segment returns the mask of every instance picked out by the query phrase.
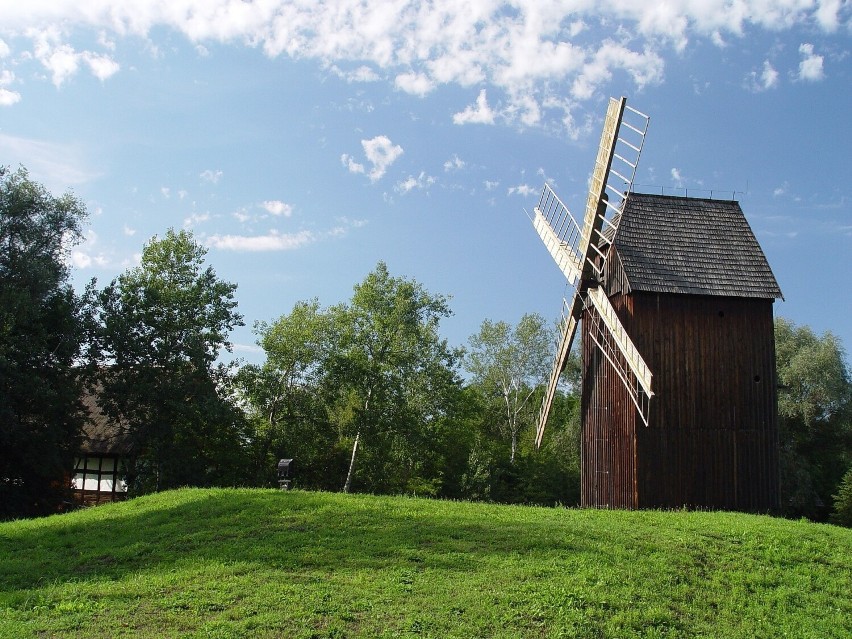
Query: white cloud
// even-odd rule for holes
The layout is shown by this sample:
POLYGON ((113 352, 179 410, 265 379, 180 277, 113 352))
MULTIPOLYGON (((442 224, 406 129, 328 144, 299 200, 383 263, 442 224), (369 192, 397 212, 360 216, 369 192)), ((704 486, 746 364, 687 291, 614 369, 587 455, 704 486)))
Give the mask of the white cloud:
POLYGON ((751 90, 756 92, 765 91, 777 87, 778 83, 779 73, 772 65, 769 60, 765 60, 762 71, 758 74, 758 71, 752 71, 747 78, 747 87, 751 90))
POLYGON ((458 125, 469 124, 494 124, 495 120, 495 115, 489 106, 487 100, 486 89, 481 89, 476 101, 476 104, 467 106, 464 110, 453 115, 453 122, 458 125))
POLYGON ((132 228, 125 224, 123 227, 123 234, 126 236, 133 236, 136 234, 137 230, 133 228, 132 228))
POLYGON ((519 195, 525 197, 538 194, 539 190, 538 188, 531 186, 527 184, 522 184, 517 186, 511 187, 507 190, 507 195, 519 195))
POLYGON ((354 158, 349 155, 345 153, 341 155, 341 163, 348 168, 351 173, 358 173, 362 174, 365 173, 365 169, 364 165, 354 160, 354 158))
POLYGON ((778 82, 778 73, 767 59, 764 63, 764 67, 760 77, 763 89, 775 88, 778 82))
POLYGON ((92 265, 92 260, 89 255, 82 251, 75 250, 71 252, 70 260, 73 266, 77 268, 83 269, 87 268, 92 265))
POLYGON ((799 70, 797 78, 804 81, 818 81, 824 78, 823 64, 824 60, 823 56, 814 53, 814 46, 809 43, 804 43, 799 46, 799 51, 803 58, 799 65, 799 70))
POLYGON ((161 187, 160 192, 163 197, 167 199, 171 198, 170 197, 170 190, 169 188, 164 186, 165 187, 161 187))
POLYGON ((209 212, 203 213, 194 213, 184 219, 183 227, 187 229, 198 225, 211 219, 209 212))
POLYGON ((245 252, 280 251, 297 249, 316 241, 316 237, 312 232, 305 230, 294 233, 281 234, 275 230, 271 230, 267 234, 254 236, 234 235, 213 235, 208 238, 207 243, 210 247, 218 249, 245 252))
POLYGON ((42 63, 52 74, 52 82, 58 89, 65 80, 76 73, 78 69, 78 56, 70 46, 66 45, 61 45, 49 51, 37 52, 37 56, 42 63))
POLYGON ((250 344, 232 343, 232 351, 235 353, 239 353, 260 354, 265 353, 264 348, 256 344, 250 344))
POLYGON ((368 66, 362 65, 351 71, 345 71, 336 65, 332 65, 330 69, 335 75, 349 83, 375 82, 381 79, 379 75, 374 70, 368 66))
POLYGON ((236 219, 241 223, 244 223, 252 219, 252 217, 244 207, 232 213, 232 216, 236 219))
POLYGON ((380 135, 370 139, 362 139, 361 143, 367 160, 372 164, 372 168, 367 172, 364 165, 354 160, 352 156, 344 153, 341 157, 341 162, 351 173, 366 173, 372 182, 379 180, 386 172, 388 167, 394 163, 404 152, 401 146, 393 144, 387 136, 380 135))
POLYGON ((208 182, 213 184, 217 184, 222 177, 224 173, 220 170, 214 170, 208 169, 201 172, 199 176, 203 181, 208 182))
POLYGON ((91 250, 98 244, 98 236, 93 230, 89 229, 85 234, 85 238, 82 245, 71 250, 69 257, 70 264, 77 268, 86 269, 95 266, 102 267, 107 265, 109 261, 103 253, 96 253, 91 250))
POLYGON ((829 32, 835 32, 839 24, 839 20, 838 15, 841 9, 841 0, 822 0, 818 5, 814 14, 817 22, 823 29, 829 32))
POLYGON ((421 190, 423 189, 427 189, 435 183, 436 179, 435 177, 427 175, 424 170, 416 177, 410 175, 406 180, 399 182, 394 189, 403 194, 405 194, 416 188, 421 190))
POLYGON ((457 154, 454 154, 453 157, 446 161, 443 166, 445 171, 449 172, 455 170, 460 170, 465 167, 466 163, 459 158, 457 154))
POLYGON ((261 206, 272 215, 290 217, 292 214, 292 206, 279 200, 270 200, 262 202, 261 206))
POLYGON ((99 55, 89 52, 84 52, 81 56, 95 76, 102 81, 107 79, 119 71, 120 67, 118 63, 106 56, 99 55))
POLYGON ((5 88, 0 88, 0 106, 11 106, 15 104, 21 100, 21 94, 15 91, 12 91, 5 88))
POLYGON ((98 35, 97 43, 102 47, 111 51, 115 51, 116 47, 115 41, 109 36, 105 30, 101 30, 98 35))
MULTIPOLYGON (((718 46, 756 30, 779 31, 802 29, 830 33, 849 26, 847 0, 670 0, 664 3, 641 0, 496 1, 372 2, 345 0, 324 3, 284 0, 253 2, 238 0, 110 1, 35 1, 6 3, 0 34, 32 40, 32 56, 46 68, 58 88, 85 65, 101 80, 120 70, 112 56, 118 39, 133 37, 165 56, 171 50, 152 41, 153 32, 181 32, 202 55, 214 43, 256 47, 269 56, 316 60, 349 83, 391 79, 397 89, 422 96, 442 84, 490 89, 493 101, 499 95, 501 110, 497 115, 478 103, 452 116, 456 123, 493 123, 498 115, 525 126, 543 124, 546 114, 536 109, 569 89, 575 101, 593 100, 618 70, 627 74, 635 90, 663 79, 662 55, 671 47, 679 53, 696 41, 706 40, 718 46), (68 43, 77 31, 95 33, 100 52, 75 49, 68 43), (590 32, 600 26, 610 37, 599 38, 590 32)), ((821 79, 821 57, 807 57, 799 72, 800 80, 821 79)), ((9 56, 9 46, 0 39, 0 57, 9 56)))
POLYGON ((27 34, 33 41, 33 55, 50 73, 53 84, 58 88, 67 80, 78 72, 81 62, 86 64, 95 77, 103 81, 117 73, 120 67, 115 61, 108 56, 86 50, 78 52, 71 45, 62 42, 62 32, 57 26, 49 26, 43 29, 37 28, 27 28, 27 34))
POLYGON ((364 219, 353 219, 343 216, 336 219, 347 228, 362 228, 368 224, 368 220, 364 219))
POLYGON ((613 70, 622 70, 630 75, 638 89, 661 82, 663 77, 664 62, 658 53, 649 49, 637 52, 611 40, 605 40, 601 46, 583 66, 581 71, 572 84, 571 95, 578 100, 587 100, 592 98, 602 85, 611 81, 613 70))
POLYGON ((491 191, 495 189, 499 186, 499 181, 494 181, 486 180, 483 182, 484 188, 485 186, 486 191, 491 191))
POLYGON ((405 73, 396 76, 395 81, 396 88, 410 94, 416 95, 422 97, 431 92, 435 87, 435 83, 426 75, 422 73, 405 73))
POLYGON ((672 168, 670 172, 671 177, 675 184, 676 188, 683 188, 684 182, 683 178, 678 168, 672 168))
POLYGON ((71 186, 82 184, 97 178, 100 174, 88 166, 88 162, 81 150, 73 146, 47 141, 18 137, 0 133, 0 156, 13 157, 30 171, 32 177, 43 183, 52 191, 62 191, 71 186))

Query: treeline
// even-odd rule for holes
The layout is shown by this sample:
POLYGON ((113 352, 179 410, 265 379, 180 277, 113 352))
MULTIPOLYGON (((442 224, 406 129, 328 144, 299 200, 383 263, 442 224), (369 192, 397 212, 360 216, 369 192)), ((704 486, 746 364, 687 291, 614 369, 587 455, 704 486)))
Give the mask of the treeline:
MULTIPOLYGON (((382 262, 355 288, 349 301, 325 307, 316 300, 301 301, 275 321, 257 323, 254 330, 266 356, 263 364, 222 364, 220 355, 231 348, 229 333, 243 322, 235 300, 236 285, 222 281, 205 261, 206 249, 187 232, 170 230, 145 244, 140 263, 101 288, 95 280, 78 296, 69 283, 68 250, 81 239, 86 210, 74 196, 53 197, 21 171, 1 170, 0 185, 0 518, 53 513, 68 497, 68 477, 87 416, 81 398, 94 394, 104 415, 121 428, 129 447, 126 477, 131 495, 182 486, 275 485, 278 458, 296 458, 295 485, 300 488, 406 494, 504 502, 575 505, 579 500, 579 367, 574 360, 565 373, 541 451, 532 449, 532 431, 553 352, 553 328, 538 315, 526 315, 515 325, 485 320, 463 350, 440 337, 440 322, 451 314, 448 298, 428 292, 413 279, 394 277, 382 262)), ((830 334, 821 337, 779 318, 776 332, 781 393, 783 498, 786 515, 825 519, 846 493, 852 515, 852 388, 841 344, 830 334)))

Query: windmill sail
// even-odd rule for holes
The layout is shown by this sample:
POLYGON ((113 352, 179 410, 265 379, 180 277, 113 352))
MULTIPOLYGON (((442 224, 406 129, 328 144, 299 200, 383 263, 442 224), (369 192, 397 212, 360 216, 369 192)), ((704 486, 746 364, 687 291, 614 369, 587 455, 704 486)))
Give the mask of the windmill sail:
POLYGON ((651 388, 651 372, 626 332, 609 300, 601 287, 595 287, 588 290, 587 296, 595 310, 591 314, 591 324, 590 336, 613 367, 628 390, 632 399, 646 426, 648 422, 649 399, 653 394, 651 388))
POLYGON ((588 193, 582 227, 546 183, 534 212, 533 225, 550 253, 574 289, 571 302, 565 302, 557 351, 540 412, 536 436, 536 447, 540 445, 560 376, 565 367, 579 320, 586 302, 587 291, 598 290, 598 306, 589 301, 593 314, 604 322, 596 342, 616 368, 630 390, 632 397, 647 424, 647 399, 651 397, 650 383, 651 375, 620 323, 606 297, 599 288, 610 247, 626 198, 630 191, 649 122, 649 117, 626 105, 626 98, 610 99, 588 193))

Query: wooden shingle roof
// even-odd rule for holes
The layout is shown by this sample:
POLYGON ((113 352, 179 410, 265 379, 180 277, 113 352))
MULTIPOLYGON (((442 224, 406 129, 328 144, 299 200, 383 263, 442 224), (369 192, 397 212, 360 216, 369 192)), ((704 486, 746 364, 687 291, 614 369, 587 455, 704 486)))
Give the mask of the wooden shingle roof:
POLYGON ((695 295, 719 295, 735 297, 781 298, 781 290, 739 204, 730 200, 713 200, 632 192, 627 199, 615 239, 615 245, 621 260, 630 290, 695 295))
POLYGON ((620 257, 630 290, 681 294, 710 295, 774 299, 783 295, 765 257, 738 203, 730 201, 631 193, 626 202, 614 243, 620 257))

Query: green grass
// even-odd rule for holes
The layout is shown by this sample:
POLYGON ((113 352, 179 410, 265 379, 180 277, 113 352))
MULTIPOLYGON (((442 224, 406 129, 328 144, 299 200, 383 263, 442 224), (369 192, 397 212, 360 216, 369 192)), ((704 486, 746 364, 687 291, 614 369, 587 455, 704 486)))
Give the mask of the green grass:
POLYGON ((305 492, 185 489, 39 520, 0 523, 0 637, 287 637, 749 637, 852 637, 852 529, 731 513, 601 511, 533 508, 305 492))

